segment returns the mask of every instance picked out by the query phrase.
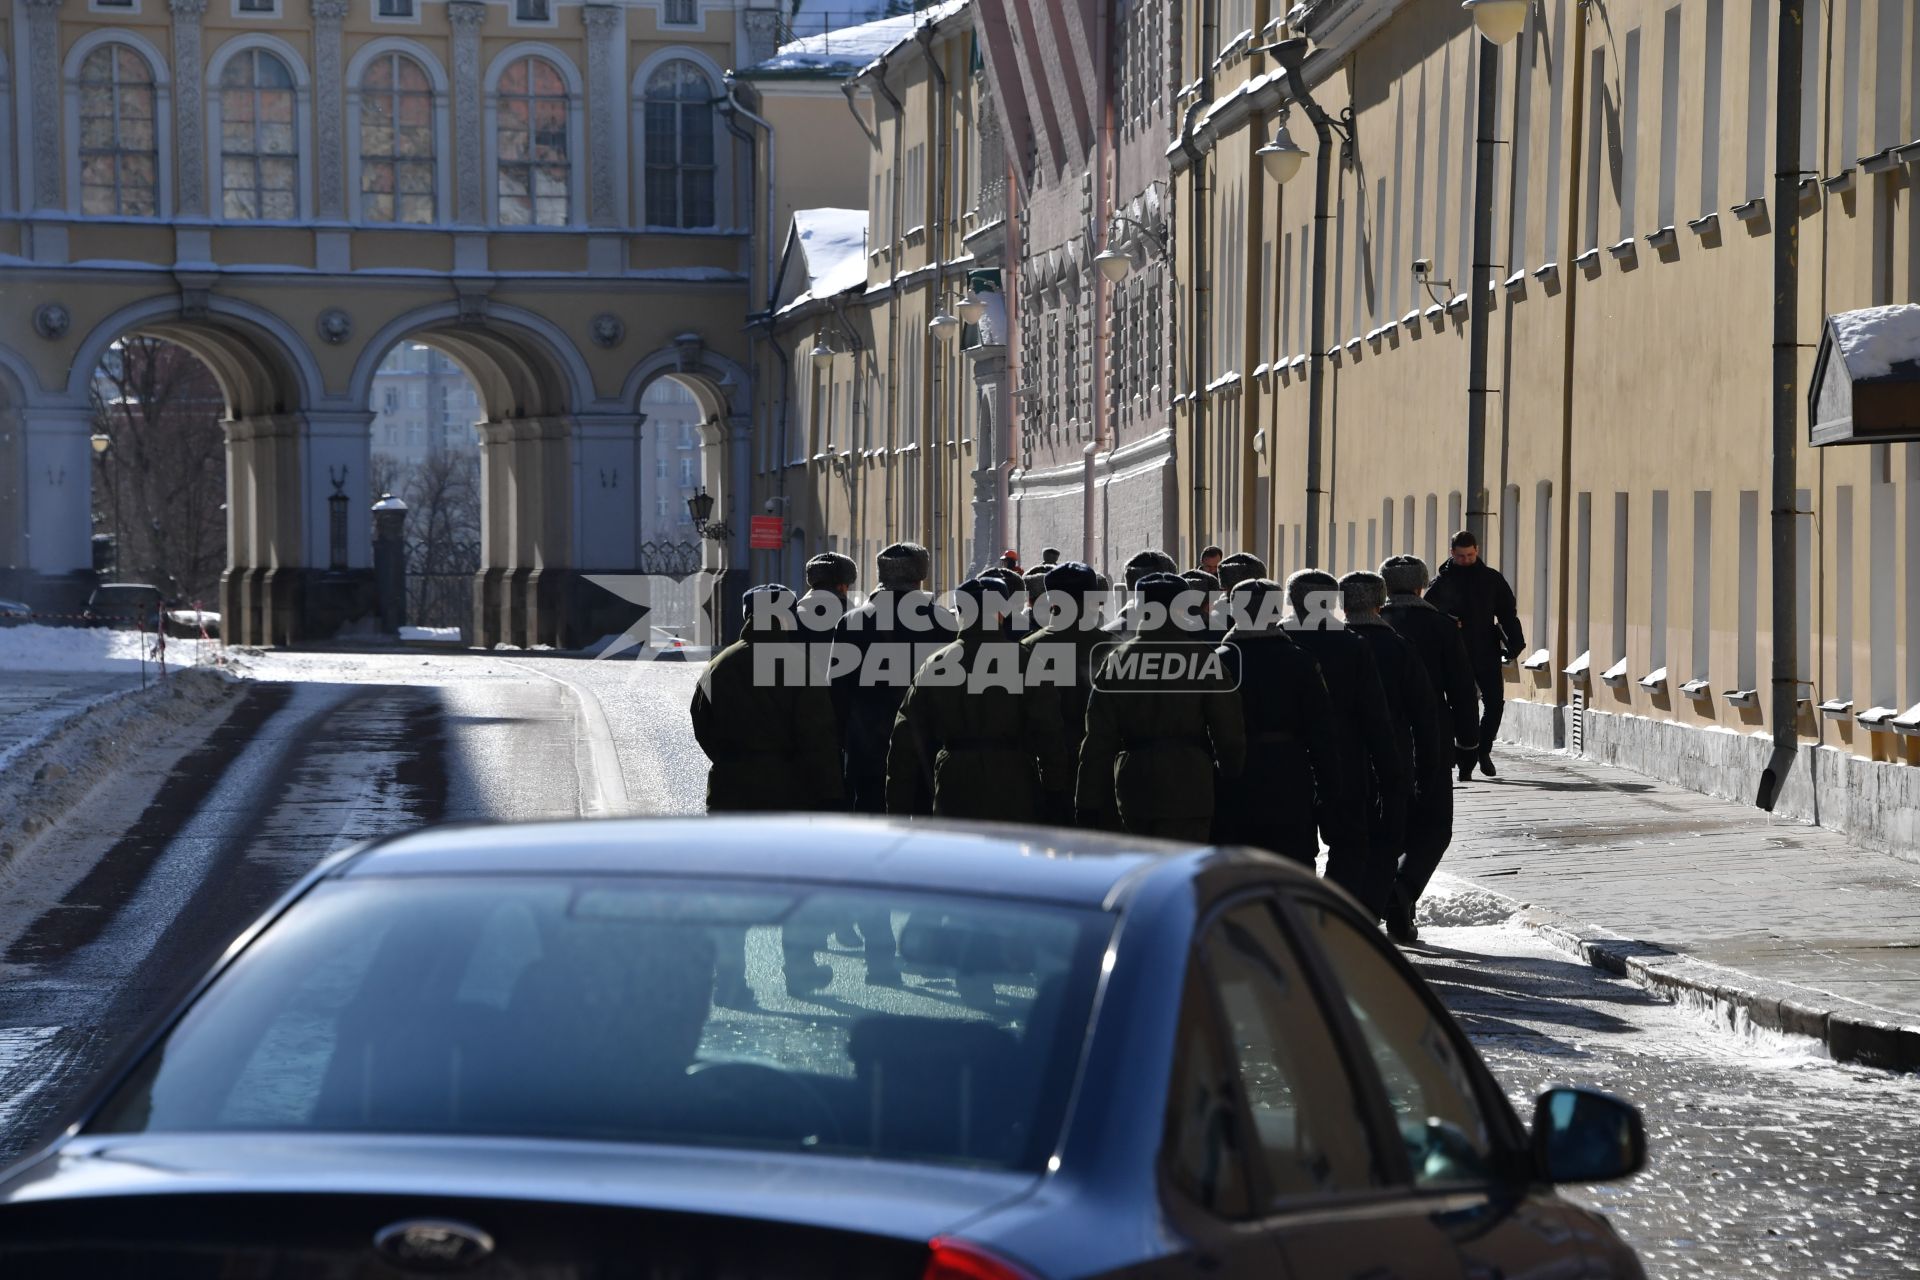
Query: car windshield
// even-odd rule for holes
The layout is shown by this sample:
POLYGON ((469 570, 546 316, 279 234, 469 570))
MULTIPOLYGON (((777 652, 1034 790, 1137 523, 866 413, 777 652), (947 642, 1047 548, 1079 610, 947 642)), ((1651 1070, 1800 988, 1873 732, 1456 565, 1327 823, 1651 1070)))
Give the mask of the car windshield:
POLYGON ((232 964, 148 1055, 89 1126, 92 1132, 282 1130, 539 1136, 795 1150, 1038 1170, 1054 1149, 1112 919, 1096 911, 965 896, 625 878, 387 878, 364 875, 320 883, 232 964), (897 963, 883 942, 870 976, 861 939, 890 929, 899 938, 897 963))

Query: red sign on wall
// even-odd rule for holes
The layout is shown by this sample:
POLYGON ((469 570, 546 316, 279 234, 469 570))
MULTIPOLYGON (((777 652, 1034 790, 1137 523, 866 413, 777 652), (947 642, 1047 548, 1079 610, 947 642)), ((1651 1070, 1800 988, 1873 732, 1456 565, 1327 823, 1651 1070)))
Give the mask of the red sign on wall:
POLYGON ((752 516, 750 520, 750 549, 780 550, 784 544, 784 518, 777 516, 752 516))

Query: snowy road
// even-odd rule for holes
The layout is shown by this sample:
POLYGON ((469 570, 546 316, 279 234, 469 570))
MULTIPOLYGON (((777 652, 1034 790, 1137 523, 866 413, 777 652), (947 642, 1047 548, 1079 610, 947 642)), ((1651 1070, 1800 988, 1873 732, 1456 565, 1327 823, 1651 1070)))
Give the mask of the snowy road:
MULTIPOLYGON (((132 773, 59 834, 69 873, 11 874, 0 884, 0 1160, 22 1149, 38 1125, 67 1105, 124 1038, 295 877, 331 850, 363 837, 441 820, 701 811, 705 767, 685 719, 698 664, 605 662, 520 654, 269 655, 252 661, 257 685, 208 744, 148 779, 132 773)), ((1611 1214, 1657 1276, 1920 1276, 1920 1187, 1911 1153, 1920 1146, 1920 1081, 1827 1063, 1803 1042, 1735 1036, 1705 1012, 1678 1008, 1573 962, 1515 926, 1495 922, 1469 894, 1446 897, 1413 957, 1476 1040, 1522 1112, 1547 1083, 1595 1084, 1641 1104, 1648 1114, 1653 1166, 1633 1182, 1574 1193, 1611 1214)))

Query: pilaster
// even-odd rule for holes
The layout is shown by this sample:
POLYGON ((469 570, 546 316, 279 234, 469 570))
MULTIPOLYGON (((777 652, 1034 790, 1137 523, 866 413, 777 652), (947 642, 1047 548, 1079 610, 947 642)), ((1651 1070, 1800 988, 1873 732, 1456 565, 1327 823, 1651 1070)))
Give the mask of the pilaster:
POLYGON ((453 124, 455 159, 455 220, 462 225, 477 226, 486 223, 484 191, 484 128, 481 89, 481 31, 486 19, 486 6, 476 0, 450 0, 446 7, 452 31, 452 76, 454 119, 453 124))
POLYGON ((172 17, 172 86, 175 180, 173 184, 176 212, 180 217, 204 217, 206 213, 206 190, 205 153, 201 24, 207 0, 169 0, 168 6, 172 17))
POLYGON ((587 33, 587 90, 589 224, 595 228, 619 226, 621 220, 618 205, 616 175, 622 95, 616 64, 625 25, 625 10, 611 4, 586 4, 582 11, 587 33))
POLYGON ((348 11, 350 0, 311 0, 315 63, 314 85, 315 213, 321 221, 337 221, 345 218, 345 167, 343 151, 344 118, 342 48, 342 25, 348 11))
POLYGON ((59 44, 59 11, 63 0, 24 0, 27 13, 29 64, 27 71, 34 108, 30 113, 32 179, 31 207, 36 211, 57 212, 62 208, 61 176, 63 171, 60 131, 62 93, 59 44))

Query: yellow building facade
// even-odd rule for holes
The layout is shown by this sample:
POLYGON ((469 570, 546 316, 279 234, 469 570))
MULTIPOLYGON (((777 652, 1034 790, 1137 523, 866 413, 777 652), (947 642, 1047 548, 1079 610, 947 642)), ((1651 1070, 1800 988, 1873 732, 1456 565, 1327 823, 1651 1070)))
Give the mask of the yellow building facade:
POLYGON ((1249 0, 1189 11, 1183 143, 1170 152, 1187 219, 1177 251, 1186 349, 1180 400, 1191 537, 1260 551, 1279 574, 1310 565, 1341 573, 1408 551, 1437 562, 1452 530, 1471 525, 1517 592, 1530 653, 1508 671, 1508 732, 1537 745, 1567 745, 1711 792, 1755 799, 1774 733, 1773 379, 1777 236, 1777 101, 1798 85, 1797 308, 1785 320, 1797 351, 1790 521, 1795 567, 1784 589, 1800 746, 1779 807, 1846 827, 1883 846, 1920 848, 1920 645, 1920 443, 1808 447, 1808 394, 1827 316, 1920 300, 1920 239, 1912 162, 1920 156, 1920 18, 1907 0, 1808 0, 1799 66, 1781 67, 1778 3, 1535 0, 1514 43, 1491 44, 1456 5, 1364 0, 1309 5, 1288 28, 1277 5, 1249 0), (1333 121, 1325 260, 1314 261, 1316 154, 1282 186, 1260 153, 1279 124, 1309 153, 1322 146, 1269 45, 1298 34, 1313 41, 1302 80, 1333 121), (1315 279, 1325 319, 1318 452, 1309 451, 1315 279), (1474 374, 1474 280, 1485 287, 1484 376, 1474 374), (1480 110, 1482 64, 1491 58, 1491 111, 1480 110), (1491 183, 1476 181, 1482 143, 1491 158, 1491 183), (1486 425, 1474 449, 1475 398, 1486 425))

